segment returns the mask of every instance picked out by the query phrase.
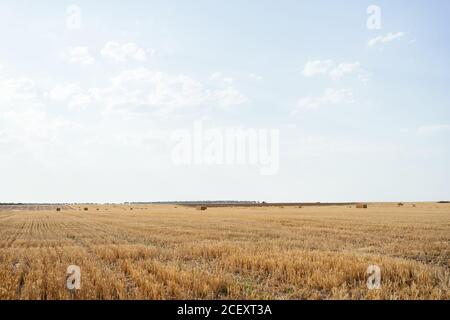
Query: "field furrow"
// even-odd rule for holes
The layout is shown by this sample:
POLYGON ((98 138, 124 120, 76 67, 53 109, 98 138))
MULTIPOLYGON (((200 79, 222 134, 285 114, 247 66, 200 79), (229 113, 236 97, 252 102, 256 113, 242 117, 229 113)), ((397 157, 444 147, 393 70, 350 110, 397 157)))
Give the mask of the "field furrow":
POLYGON ((349 206, 310 207, 306 208, 288 207, 281 208, 251 207, 210 208, 203 212, 190 207, 163 205, 147 206, 101 205, 79 206, 37 206, 3 207, 0 211, 0 299, 306 299, 450 299, 450 204, 420 204, 400 208, 391 204, 374 204, 364 211, 349 206), (81 289, 74 293, 66 289, 66 270, 71 264, 81 267, 81 289), (368 265, 378 265, 382 273, 382 287, 378 290, 369 290, 366 286, 368 265))

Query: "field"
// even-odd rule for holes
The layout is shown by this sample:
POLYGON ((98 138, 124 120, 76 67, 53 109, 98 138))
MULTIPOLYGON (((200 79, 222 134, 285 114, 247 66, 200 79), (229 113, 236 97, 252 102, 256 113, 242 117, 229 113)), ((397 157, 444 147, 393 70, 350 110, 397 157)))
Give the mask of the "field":
POLYGON ((1 206, 0 211, 0 299, 450 299, 450 205, 433 203, 404 204, 381 204, 369 204, 369 209, 357 209, 353 206, 269 207, 218 207, 199 212, 195 208, 171 205, 117 205, 63 206, 59 213, 54 206, 1 206), (81 289, 75 292, 66 290, 66 272, 69 264, 81 267, 81 289), (381 289, 371 290, 366 287, 368 265, 378 265, 381 270, 381 289))

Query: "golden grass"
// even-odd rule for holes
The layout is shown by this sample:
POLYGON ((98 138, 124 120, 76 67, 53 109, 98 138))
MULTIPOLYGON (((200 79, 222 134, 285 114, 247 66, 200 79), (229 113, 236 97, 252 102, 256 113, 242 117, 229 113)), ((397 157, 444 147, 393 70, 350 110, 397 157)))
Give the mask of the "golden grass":
POLYGON ((396 204, 370 204, 368 209, 361 211, 349 206, 313 207, 208 208, 207 216, 194 208, 167 206, 120 206, 89 206, 89 211, 84 211, 84 206, 64 207, 57 213, 54 208, 25 208, 15 212, 12 208, 0 211, 0 299, 445 299, 449 299, 450 219, 450 204, 415 203, 415 207, 408 204, 400 207, 396 204), (69 265, 79 265, 82 272, 81 289, 73 295, 65 288, 66 270, 69 265), (366 286, 366 268, 373 264, 379 265, 382 273, 381 290, 368 290, 366 286))

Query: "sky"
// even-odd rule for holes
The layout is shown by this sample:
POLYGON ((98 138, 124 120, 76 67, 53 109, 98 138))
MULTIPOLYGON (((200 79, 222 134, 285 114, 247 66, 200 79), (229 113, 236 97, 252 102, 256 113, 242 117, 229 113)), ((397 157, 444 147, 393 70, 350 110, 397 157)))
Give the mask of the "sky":
POLYGON ((0 11, 0 202, 99 202, 201 200, 303 201, 425 201, 450 200, 450 26, 448 1, 299 1, 238 0, 148 1, 1 1, 0 11))

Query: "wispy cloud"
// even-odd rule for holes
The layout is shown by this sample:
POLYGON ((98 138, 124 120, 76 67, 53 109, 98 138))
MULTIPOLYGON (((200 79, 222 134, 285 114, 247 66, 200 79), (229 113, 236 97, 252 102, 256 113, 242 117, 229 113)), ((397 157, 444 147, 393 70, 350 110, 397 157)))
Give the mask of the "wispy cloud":
POLYGON ((352 89, 336 89, 330 88, 325 90, 325 91, 321 96, 315 97, 305 97, 298 100, 297 107, 297 111, 300 109, 316 109, 324 105, 345 104, 350 104, 354 103, 354 98, 352 89))
POLYGON ((404 36, 404 32, 391 33, 391 32, 384 36, 378 36, 374 38, 370 39, 368 43, 369 47, 374 47, 380 44, 384 43, 388 43, 401 38, 404 36))
POLYGON ((253 73, 251 73, 247 76, 251 79, 254 80, 259 80, 257 81, 263 80, 263 77, 260 75, 253 73))
POLYGON ((49 94, 49 99, 56 102, 61 103, 67 103, 67 106, 72 109, 81 108, 87 105, 92 102, 91 97, 89 93, 84 91, 78 84, 72 84, 62 85, 58 85, 52 89, 49 94))
POLYGON ((361 65, 358 61, 354 62, 350 62, 336 63, 330 59, 328 60, 320 60, 308 61, 305 65, 302 71, 303 76, 307 77, 311 77, 319 75, 325 75, 329 77, 334 80, 338 80, 347 75, 357 74, 359 79, 366 84, 370 80, 370 75, 362 69, 361 65))
POLYGON ((305 77, 309 77, 317 75, 321 75, 328 74, 330 70, 334 63, 332 60, 315 60, 313 61, 308 61, 305 65, 303 69, 302 73, 305 77))
POLYGON ((38 103, 37 99, 38 95, 38 90, 37 92, 35 81, 31 79, 23 77, 16 77, 18 78, 0 79, 0 110, 9 109, 16 109, 23 106, 25 107, 29 106, 33 106, 38 103))
POLYGON ((427 135, 439 133, 450 133, 450 124, 436 124, 434 125, 430 125, 420 126, 417 131, 419 135, 427 135))
POLYGON ((115 110, 130 111, 149 111, 162 108, 166 110, 176 109, 188 107, 208 106, 213 107, 217 106, 224 107, 239 105, 247 102, 247 98, 234 87, 232 83, 226 83, 218 88, 211 88, 205 84, 187 75, 179 74, 174 75, 142 68, 124 71, 110 80, 110 85, 102 88, 95 88, 90 90, 92 97, 109 111, 115 110))
POLYGON ((95 60, 95 58, 94 57, 90 55, 88 47, 76 46, 78 47, 72 47, 68 48, 67 53, 67 58, 69 62, 74 63, 85 65, 89 65, 94 64, 95 60))
POLYGON ((140 47, 136 44, 132 42, 127 43, 122 45, 116 42, 110 41, 105 46, 101 51, 101 55, 119 62, 123 62, 129 60, 141 61, 142 62, 147 60, 147 54, 153 55, 155 50, 146 50, 140 47))
POLYGON ((66 85, 58 85, 56 86, 51 90, 49 95, 50 99, 57 101, 63 101, 67 99, 74 94, 75 94, 81 91, 79 85, 75 84, 70 84, 66 85))
POLYGON ((210 80, 216 80, 223 81, 225 83, 230 84, 234 83, 234 79, 231 77, 223 75, 221 72, 216 72, 210 75, 210 80))
POLYGON ((330 76, 334 79, 339 79, 345 75, 347 74, 351 74, 357 72, 361 67, 360 63, 359 62, 356 62, 352 63, 342 63, 337 66, 330 71, 330 76))

